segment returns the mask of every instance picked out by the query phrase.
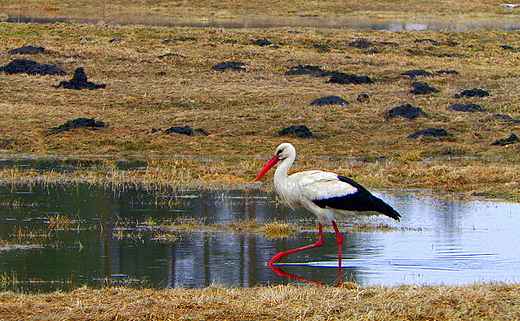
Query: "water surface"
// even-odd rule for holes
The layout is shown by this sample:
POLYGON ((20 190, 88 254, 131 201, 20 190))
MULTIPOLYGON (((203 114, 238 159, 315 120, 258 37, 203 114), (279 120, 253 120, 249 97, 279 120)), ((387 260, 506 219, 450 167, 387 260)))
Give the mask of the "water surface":
MULTIPOLYGON (((0 14, 1 21, 11 22, 54 23, 58 22, 87 23, 138 24, 173 27, 201 27, 224 28, 259 28, 290 27, 303 28, 308 27, 361 30, 365 29, 374 30, 388 30, 392 31, 407 30, 452 30, 493 29, 516 30, 520 27, 520 20, 513 15, 503 15, 503 18, 480 18, 476 17, 462 18, 458 16, 436 17, 432 18, 416 16, 409 18, 383 19, 373 18, 362 15, 350 15, 326 16, 312 15, 277 17, 233 16, 220 18, 215 16, 199 17, 175 17, 155 15, 144 15, 121 13, 103 10, 97 11, 63 10, 50 11, 40 10, 26 10, 4 9, 0 14)), ((519 9, 511 8, 511 13, 519 9)))
MULTIPOLYGON (((138 227, 150 221, 194 220, 198 224, 229 226, 232 222, 247 221, 270 222, 274 220, 295 222, 314 219, 312 215, 303 211, 293 211, 276 203, 272 193, 257 190, 179 191, 146 190, 134 187, 112 189, 85 185, 33 185, 5 185, 0 187, 0 240, 16 243, 40 243, 39 247, 32 249, 5 249, 0 251, 0 274, 3 288, 30 291, 64 290, 83 285, 100 286, 111 284, 124 284, 157 288, 172 287, 196 288, 216 284, 245 287, 261 284, 291 283, 295 280, 277 275, 265 263, 278 252, 313 243, 317 237, 313 225, 305 224, 307 230, 291 238, 271 239, 260 233, 241 233, 225 229, 193 231, 176 234, 169 240, 157 238, 154 232, 138 227), (71 224, 61 226, 51 221, 58 217, 70 219, 71 224)), ((343 224, 344 244, 343 278, 363 285, 436 284, 462 284, 485 281, 519 282, 520 244, 518 237, 520 226, 520 204, 495 201, 460 202, 411 192, 406 193, 374 191, 402 213, 403 219, 398 223, 383 217, 370 220, 370 224, 387 223, 394 229, 355 230, 343 224)), ((288 273, 327 284, 336 284, 337 270, 335 236, 331 229, 327 227, 324 247, 294 254, 284 258, 283 270, 288 273)))

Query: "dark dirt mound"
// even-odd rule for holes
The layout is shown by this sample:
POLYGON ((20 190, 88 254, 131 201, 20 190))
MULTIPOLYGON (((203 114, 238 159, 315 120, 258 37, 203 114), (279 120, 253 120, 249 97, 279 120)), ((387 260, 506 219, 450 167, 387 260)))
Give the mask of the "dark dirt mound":
POLYGON ((516 142, 520 141, 518 137, 513 133, 509 137, 505 139, 500 139, 495 141, 490 145, 495 145, 504 146, 510 144, 516 143, 516 142))
POLYGON ((357 101, 362 103, 367 102, 371 101, 370 100, 370 98, 368 94, 359 94, 356 99, 357 101))
POLYGON ((80 90, 85 89, 89 89, 93 90, 94 89, 104 88, 107 86, 104 84, 96 84, 92 82, 89 82, 84 69, 80 67, 75 70, 73 78, 69 81, 63 81, 58 85, 53 85, 53 87, 58 88, 63 87, 63 88, 80 90))
POLYGON ((448 110, 450 110, 462 112, 485 112, 487 111, 479 106, 480 105, 474 104, 455 104, 445 108, 448 110))
POLYGON ((318 77, 332 77, 328 82, 334 82, 339 81, 336 83, 372 83, 369 77, 360 77, 353 75, 349 75, 342 72, 334 71, 330 71, 324 70, 317 66, 309 65, 300 65, 296 66, 290 67, 288 71, 284 73, 285 76, 296 75, 312 75, 318 77))
MULTIPOLYGON (((359 49, 366 49, 372 46, 377 45, 397 47, 399 44, 395 42, 390 42, 386 41, 378 42, 368 40, 364 38, 360 38, 354 41, 353 41, 348 44, 349 47, 353 47, 359 49)), ((370 50, 365 52, 366 53, 378 53, 378 51, 376 50, 370 50)))
POLYGON ((252 40, 252 43, 256 45, 264 47, 264 46, 268 46, 272 45, 272 42, 268 41, 270 40, 264 39, 260 39, 256 40, 252 40))
POLYGON ((290 67, 288 71, 283 74, 287 76, 290 75, 313 75, 321 77, 330 75, 329 71, 322 70, 321 68, 317 66, 307 65, 300 65, 296 66, 290 67))
POLYGON ((398 47, 399 45, 399 44, 395 42, 383 41, 381 42, 379 42, 379 44, 392 47, 398 47))
POLYGON ((510 121, 516 123, 520 123, 520 120, 513 119, 511 116, 500 114, 496 114, 492 116, 494 117, 505 121, 510 121))
POLYGON ((475 88, 470 90, 465 90, 460 93, 461 94, 455 95, 456 98, 467 97, 483 97, 491 95, 486 91, 481 89, 475 88))
POLYGON ((427 129, 418 131, 408 136, 408 138, 417 138, 420 136, 436 137, 440 137, 453 136, 444 129, 430 128, 427 129))
POLYGON ((360 49, 364 49, 369 48, 372 44, 372 42, 367 40, 368 39, 360 38, 350 43, 349 44, 350 47, 354 47, 360 49))
POLYGON ((182 134, 190 136, 194 136, 195 135, 195 131, 188 126, 183 126, 185 127, 179 126, 174 126, 165 130, 165 133, 169 134, 173 133, 182 134))
POLYGON ((334 74, 331 79, 328 80, 327 83, 348 84, 371 84, 374 82, 367 76, 359 76, 351 74, 347 74, 339 72, 334 74))
POLYGON ((297 126, 292 126, 282 129, 278 134, 279 136, 290 135, 295 135, 296 137, 305 138, 315 138, 314 134, 310 131, 308 127, 304 125, 301 125, 297 126))
POLYGON ((340 97, 332 95, 333 96, 328 96, 316 99, 317 100, 312 101, 310 105, 317 105, 321 106, 326 105, 346 105, 350 104, 347 101, 340 97))
POLYGON ((442 74, 449 75, 458 75, 459 73, 455 70, 439 70, 434 72, 436 73, 434 74, 440 75, 444 75, 442 74))
POLYGON ((85 118, 79 118, 72 120, 68 121, 64 124, 57 127, 50 128, 48 134, 54 134, 59 133, 65 131, 69 131, 76 128, 89 128, 94 129, 101 128, 106 126, 104 122, 100 121, 96 121, 92 118, 93 119, 85 118))
POLYGON ((229 70, 238 71, 245 71, 247 70, 243 67, 245 64, 241 62, 235 62, 230 61, 226 62, 223 62, 218 64, 211 67, 211 69, 219 71, 229 70))
POLYGON ((24 73, 31 75, 37 74, 44 75, 66 75, 67 73, 55 66, 46 64, 40 64, 36 61, 23 59, 15 59, 8 64, 0 68, 0 70, 9 74, 24 73))
POLYGON ((195 134, 199 134, 204 136, 208 136, 209 135, 205 130, 201 128, 193 130, 190 126, 173 126, 163 131, 168 134, 172 134, 173 133, 186 135, 190 136, 194 136, 195 134))
POLYGON ((426 83, 418 82, 413 82, 412 85, 413 89, 409 92, 415 95, 421 95, 439 92, 440 91, 436 89, 427 85, 426 83))
POLYGON ((432 77, 433 75, 433 74, 424 70, 410 70, 399 74, 404 76, 408 76, 412 79, 414 79, 417 77, 432 77))
POLYGON ((386 115, 386 119, 390 119, 396 117, 403 117, 409 119, 413 119, 419 117, 428 117, 428 115, 420 108, 413 107, 411 104, 406 104, 390 109, 386 115))
POLYGON ((424 39, 417 39, 413 42, 416 43, 428 43, 435 46, 440 46, 440 43, 438 41, 431 39, 426 38, 424 39))
POLYGON ((32 54, 30 55, 44 53, 46 48, 42 47, 28 46, 24 46, 19 48, 13 49, 8 51, 8 54, 32 54))
POLYGON ((168 54, 161 55, 156 58, 161 59, 163 59, 172 57, 175 58, 186 58, 188 57, 180 54, 172 53, 166 53, 168 54))

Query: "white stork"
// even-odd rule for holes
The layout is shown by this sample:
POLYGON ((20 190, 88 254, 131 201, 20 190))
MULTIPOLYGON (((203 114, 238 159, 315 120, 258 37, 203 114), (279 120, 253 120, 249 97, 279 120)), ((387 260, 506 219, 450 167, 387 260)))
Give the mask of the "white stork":
POLYGON ((272 264, 278 262, 286 255, 304 250, 323 246, 323 224, 330 221, 337 237, 338 253, 338 266, 341 270, 342 249, 342 236, 335 222, 339 220, 358 215, 372 215, 383 214, 398 221, 401 215, 389 205, 379 198, 373 195, 365 188, 351 179, 333 173, 316 170, 300 172, 290 175, 288 173, 296 157, 296 149, 289 143, 283 143, 277 147, 275 154, 264 167, 253 182, 259 180, 270 168, 279 163, 274 175, 274 186, 281 200, 292 208, 303 207, 316 215, 318 219, 318 241, 314 244, 276 254, 268 263, 272 268, 272 264))

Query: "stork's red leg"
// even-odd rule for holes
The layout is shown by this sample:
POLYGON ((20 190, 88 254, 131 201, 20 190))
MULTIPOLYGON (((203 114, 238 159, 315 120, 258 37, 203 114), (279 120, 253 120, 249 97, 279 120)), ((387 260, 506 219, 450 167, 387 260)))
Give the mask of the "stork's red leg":
POLYGON ((342 283, 342 250, 343 238, 335 222, 331 221, 332 225, 335 231, 337 239, 338 251, 338 285, 339 287, 342 283))
POLYGON ((320 247, 323 245, 323 228, 321 223, 318 223, 318 241, 315 243, 310 245, 295 249, 278 253, 266 264, 271 265, 274 263, 278 262, 286 255, 305 250, 313 248, 320 247))

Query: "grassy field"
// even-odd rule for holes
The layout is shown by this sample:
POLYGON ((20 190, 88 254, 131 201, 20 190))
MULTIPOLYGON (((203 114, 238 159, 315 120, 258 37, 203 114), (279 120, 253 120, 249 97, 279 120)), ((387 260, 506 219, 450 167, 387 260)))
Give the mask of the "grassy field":
MULTIPOLYGON (((14 74, 1 73, 0 156, 55 156, 62 160, 95 159, 94 166, 71 173, 0 170, 0 182, 35 182, 62 183, 84 181, 99 185, 117 183, 248 188, 259 187, 250 183, 279 142, 290 141, 302 156, 294 170, 321 168, 349 176, 370 188, 424 189, 477 197, 520 198, 518 144, 495 146, 490 143, 518 132, 519 123, 493 117, 497 113, 520 120, 518 68, 520 63, 517 31, 485 30, 457 31, 381 31, 291 27, 243 29, 168 27, 108 24, 46 24, 0 23, 0 67, 19 57, 57 66, 69 74, 65 76, 14 74), (287 76, 283 73, 298 65, 313 65, 325 70, 371 77, 373 84, 347 85, 327 83, 328 78, 309 75, 287 76), (77 67, 83 67, 92 83, 106 84, 106 88, 82 91, 51 87, 71 78, 77 67), (81 116, 106 122, 107 127, 94 130, 81 128, 49 135, 49 129, 81 116), (402 118, 386 119, 387 110, 407 103, 420 108, 430 117, 411 120, 402 118), (425 128, 444 128, 452 135, 443 139, 427 138, 409 139, 408 135, 425 128), (283 127, 306 125, 317 138, 278 137, 283 127), (210 135, 188 136, 155 131, 175 126, 202 128, 210 135), (341 96, 350 105, 310 106, 312 100, 329 95, 341 96), (147 168, 125 172, 115 167, 118 160, 145 160, 147 168), (427 71, 454 70, 459 74, 443 74, 412 79, 400 73, 419 69, 427 71), (45 47, 45 53, 35 55, 10 55, 6 51, 28 45, 45 47), (456 104, 478 104, 488 112, 468 113, 449 111, 445 107, 456 104), (411 95, 413 81, 424 82, 440 91, 429 95, 411 95), (211 70, 212 66, 225 61, 243 62, 244 72, 211 70), (488 97, 453 98, 457 93, 478 87, 491 93, 488 97), (358 48, 349 44, 361 38, 371 43, 368 48, 358 48), (254 40, 268 40, 277 47, 259 47, 254 40), (357 102, 358 94, 369 94, 369 101, 357 102), (177 159, 163 155, 184 155, 177 159)), ((465 286, 399 287, 392 288, 360 287, 351 284, 341 288, 280 286, 246 289, 226 289, 218 287, 196 290, 79 289, 73 292, 32 295, 7 292, 0 293, 0 319, 11 320, 83 320, 272 320, 327 319, 386 320, 519 319, 519 285, 483 284, 465 286)), ((4 2, 0 9, 21 12, 39 10, 45 15, 100 14, 109 21, 112 16, 137 15, 194 19, 235 19, 247 17, 367 17, 373 19, 402 18, 448 19, 471 22, 480 19, 516 20, 516 10, 500 7, 501 1, 297 1, 289 3, 282 1, 197 1, 111 1, 35 1, 4 2)))
POLYGON ((519 123, 496 118, 495 113, 518 119, 518 36, 515 31, 382 31, 304 28, 230 29, 74 24, 22 24, 2 23, 0 27, 3 50, 0 54, 0 65, 4 66, 18 57, 56 66, 67 72, 66 76, 14 74, 1 73, 2 89, 0 94, 3 116, 0 120, 2 151, 3 155, 55 155, 62 158, 95 155, 117 156, 95 171, 76 172, 74 177, 53 172, 43 173, 2 171, 0 180, 75 180, 194 184, 222 186, 247 186, 279 143, 286 141, 293 143, 302 157, 294 169, 323 168, 351 177, 371 188, 428 189, 489 197, 519 198, 518 144, 496 146, 491 143, 518 131, 519 123), (297 65, 313 65, 325 70, 371 77, 373 84, 335 84, 327 82, 329 78, 309 75, 283 75, 297 65), (83 67, 91 82, 107 85, 104 89, 78 90, 51 87, 70 79, 77 67, 83 67), (113 162, 132 156, 185 155, 181 158, 146 157, 147 169, 128 173, 114 171, 113 162), (108 126, 95 130, 77 129, 49 135, 49 129, 81 117, 102 121, 108 126), (385 119, 389 110, 406 103, 422 109, 428 116, 411 120, 401 117, 385 119), (306 125, 316 138, 281 137, 277 134, 284 127, 306 125), (444 128, 451 136, 443 138, 407 138, 411 133, 428 128, 444 128), (163 132, 173 126, 189 126, 193 129, 201 128, 210 135, 188 136, 163 132), (454 70, 459 74, 442 74, 414 79, 400 73, 418 69, 427 71, 454 70), (46 52, 36 55, 11 55, 6 51, 27 45, 43 46, 46 52), (349 105, 309 105, 314 100, 332 94, 348 100, 349 105), (447 110, 452 104, 478 104, 488 112, 471 113, 447 110), (440 92, 424 95, 410 94, 414 81, 425 82, 440 92), (246 71, 215 71, 211 67, 226 61, 242 62, 246 71), (491 93, 486 97, 453 97, 474 87, 491 93), (362 38, 372 44, 366 48, 353 47, 350 43, 362 38), (260 47, 252 41, 266 39, 278 47, 260 47), (357 102, 358 94, 368 94, 369 102, 357 102))

